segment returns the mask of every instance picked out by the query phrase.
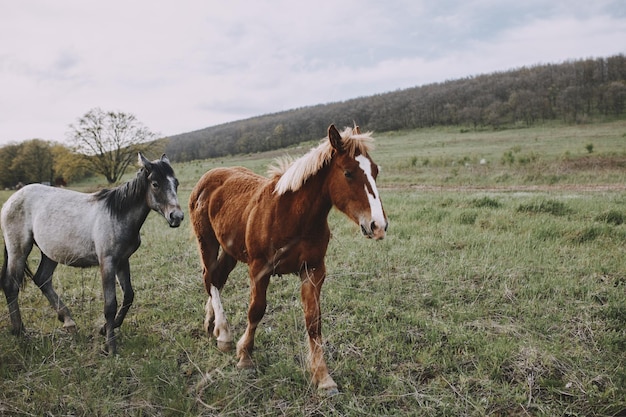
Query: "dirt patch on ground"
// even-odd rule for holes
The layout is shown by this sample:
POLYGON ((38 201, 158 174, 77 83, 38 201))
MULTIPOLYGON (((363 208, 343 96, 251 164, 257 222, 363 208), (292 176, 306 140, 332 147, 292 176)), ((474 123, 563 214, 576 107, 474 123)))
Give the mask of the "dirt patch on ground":
POLYGON ((416 185, 380 187, 381 189, 396 190, 410 190, 430 192, 526 192, 618 192, 622 192, 626 191, 626 185, 614 184, 588 184, 584 185, 570 184, 558 184, 554 185, 516 185, 494 186, 479 186, 447 185, 443 186, 427 185, 416 185))
POLYGON ((591 155, 578 158, 568 159, 561 160, 558 165, 559 171, 564 173, 582 171, 603 171, 622 170, 626 169, 626 156, 604 156, 591 155))

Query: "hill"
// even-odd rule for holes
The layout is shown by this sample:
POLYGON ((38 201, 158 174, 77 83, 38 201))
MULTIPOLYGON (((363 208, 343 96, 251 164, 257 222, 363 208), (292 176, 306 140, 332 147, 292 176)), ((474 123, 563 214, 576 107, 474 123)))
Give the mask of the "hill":
POLYGON ((569 124, 582 123, 597 119, 623 118, 626 107, 626 57, 621 54, 605 58, 575 60, 556 64, 545 64, 437 83, 334 103, 315 105, 223 124, 173 136, 164 140, 166 152, 171 159, 178 162, 277 149, 305 141, 321 138, 330 123, 344 126, 356 122, 364 129, 380 132, 438 126, 458 126, 462 129, 499 128, 514 126, 528 126, 549 121, 559 121, 569 124))

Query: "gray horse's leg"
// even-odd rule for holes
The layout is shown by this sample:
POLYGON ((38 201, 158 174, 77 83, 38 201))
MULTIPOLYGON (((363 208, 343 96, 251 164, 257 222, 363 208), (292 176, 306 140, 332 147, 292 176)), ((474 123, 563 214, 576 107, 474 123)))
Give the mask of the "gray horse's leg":
POLYGON ((8 274, 3 280, 2 284, 8 307, 12 328, 11 333, 15 335, 20 335, 24 333, 25 329, 21 317, 18 300, 19 292, 24 273, 22 272, 20 277, 18 279, 18 273, 8 274))
MULTIPOLYGON (((128 259, 120 262, 116 276, 124 295, 123 296, 123 303, 115 317, 113 327, 114 329, 120 327, 124 319, 134 300, 134 291, 130 279, 130 271, 129 262, 128 259)), ((102 327, 100 331, 101 335, 106 335, 106 323, 102 327)))
POLYGON ((2 274, 0 278, 0 282, 6 298, 12 327, 11 333, 15 335, 20 335, 24 333, 25 329, 23 324, 19 307, 18 298, 21 285, 22 287, 25 272, 27 255, 18 256, 13 253, 10 257, 5 246, 4 262, 2 268, 2 274))
POLYGON ((130 273, 129 260, 127 259, 120 262, 117 272, 117 278, 123 293, 123 303, 115 318, 114 327, 116 328, 120 327, 126 315, 134 300, 134 290, 133 290, 130 278, 130 273))
POLYGON ((115 327, 115 320, 117 309, 115 270, 113 261, 109 258, 100 261, 100 265, 104 298, 104 308, 105 324, 101 330, 101 334, 105 335, 106 343, 106 347, 109 354, 116 354, 115 327))
POLYGON ((35 283, 46 297, 54 310, 56 311, 58 319, 65 324, 62 326, 68 331, 73 333, 76 329, 76 325, 69 310, 55 291, 52 285, 52 275, 58 264, 58 263, 52 260, 42 253, 41 256, 41 261, 33 279, 35 283))

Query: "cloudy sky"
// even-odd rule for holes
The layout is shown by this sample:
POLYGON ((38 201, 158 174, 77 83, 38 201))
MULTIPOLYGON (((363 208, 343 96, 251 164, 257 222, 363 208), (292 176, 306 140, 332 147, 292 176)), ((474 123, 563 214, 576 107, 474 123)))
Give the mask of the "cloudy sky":
POLYGON ((284 0, 230 1, 198 0, 163 1, 159 0, 105 1, 67 0, 2 1, 0 8, 0 145, 35 138, 64 142, 71 123, 94 107, 132 113, 151 130, 165 136, 268 113, 375 94, 462 77, 545 63, 558 63, 570 59, 605 57, 626 52, 626 2, 622 0, 525 0, 319 0, 304 2, 284 0))

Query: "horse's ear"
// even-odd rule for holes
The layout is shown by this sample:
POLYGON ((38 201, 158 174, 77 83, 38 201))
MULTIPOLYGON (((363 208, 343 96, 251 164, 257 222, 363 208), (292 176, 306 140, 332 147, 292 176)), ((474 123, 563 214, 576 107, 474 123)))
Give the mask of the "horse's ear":
POLYGON ((170 161, 164 152, 161 157, 161 161, 167 163, 169 165, 171 165, 170 161))
POLYGON ((360 135, 361 133, 360 127, 358 125, 355 125, 354 129, 353 127, 353 133, 357 135, 360 135))
POLYGON ((331 124, 328 131, 328 135, 330 143, 333 148, 340 153, 343 153, 344 151, 342 140, 341 136, 334 125, 335 124, 331 124))
POLYGON ((152 163, 149 160, 145 158, 141 152, 139 152, 138 155, 138 161, 139 165, 145 168, 149 171, 151 170, 152 163))

